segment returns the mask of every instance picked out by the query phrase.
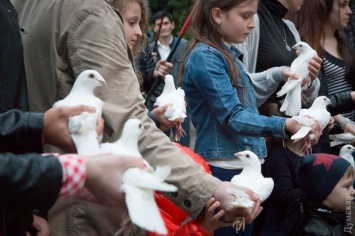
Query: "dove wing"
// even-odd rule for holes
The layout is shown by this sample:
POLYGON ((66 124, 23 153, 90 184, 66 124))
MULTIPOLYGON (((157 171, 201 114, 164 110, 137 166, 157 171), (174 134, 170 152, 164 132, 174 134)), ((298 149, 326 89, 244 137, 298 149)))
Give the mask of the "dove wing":
POLYGON ((144 169, 136 168, 128 168, 124 173, 122 177, 122 181, 130 185, 142 188, 156 190, 165 192, 173 192, 177 191, 177 187, 166 183, 162 181, 165 181, 161 179, 153 173, 150 172, 144 169))
POLYGON ((135 186, 130 185, 126 183, 122 185, 121 189, 125 194, 125 199, 131 221, 136 225, 148 231, 155 232, 159 234, 166 235, 167 231, 154 198, 154 191, 141 189, 135 186))
POLYGON ((271 194, 274 187, 274 180, 273 182, 272 178, 264 178, 259 182, 260 186, 257 192, 257 193, 260 197, 261 202, 265 201, 270 195, 271 194))
POLYGON ((292 90, 293 90, 298 84, 299 86, 302 81, 294 79, 288 78, 287 82, 283 85, 279 92, 277 92, 277 95, 278 97, 282 96, 288 92, 292 90))

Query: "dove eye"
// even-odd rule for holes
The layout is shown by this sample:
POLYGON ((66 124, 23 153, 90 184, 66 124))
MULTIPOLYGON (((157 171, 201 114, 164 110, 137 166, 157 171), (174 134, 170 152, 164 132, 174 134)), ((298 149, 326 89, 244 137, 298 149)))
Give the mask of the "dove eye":
POLYGON ((246 156, 248 159, 250 157, 248 153, 246 156))
POLYGON ((95 77, 94 74, 90 73, 89 75, 89 79, 90 77, 91 79, 95 77))
POLYGON ((139 128, 142 128, 142 124, 139 124, 139 128))

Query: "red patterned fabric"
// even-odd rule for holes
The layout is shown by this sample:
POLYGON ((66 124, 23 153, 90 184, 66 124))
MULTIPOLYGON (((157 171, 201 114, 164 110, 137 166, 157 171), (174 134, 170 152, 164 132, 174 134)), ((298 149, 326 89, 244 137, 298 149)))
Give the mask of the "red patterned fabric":
POLYGON ((62 155, 57 153, 46 153, 48 154, 43 154, 44 156, 48 155, 52 155, 56 156, 59 160, 62 166, 63 173, 62 186, 60 191, 59 196, 64 197, 74 196, 77 192, 83 188, 85 183, 86 177, 86 169, 83 161, 81 157, 75 154, 66 154, 62 155))

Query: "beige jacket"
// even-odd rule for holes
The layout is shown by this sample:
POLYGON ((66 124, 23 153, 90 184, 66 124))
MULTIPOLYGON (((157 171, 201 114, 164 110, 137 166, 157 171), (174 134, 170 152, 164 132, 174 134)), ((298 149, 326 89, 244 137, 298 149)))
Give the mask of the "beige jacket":
MULTIPOLYGON (((191 159, 180 152, 147 116, 147 110, 144 104, 144 99, 140 94, 138 82, 131 63, 129 50, 125 39, 122 20, 105 0, 11 0, 18 12, 20 25, 28 32, 22 35, 29 96, 30 110, 35 111, 44 111, 50 108, 54 102, 65 97, 69 92, 76 77, 85 69, 94 69, 100 72, 107 82, 108 87, 97 91, 98 96, 105 101, 103 116, 105 123, 105 130, 104 141, 114 141, 119 137, 124 123, 127 119, 134 117, 141 119, 146 129, 139 142, 139 148, 143 156, 152 166, 163 165, 172 165, 173 171, 167 181, 178 186, 178 194, 167 194, 167 196, 181 208, 189 212, 192 217, 197 217, 221 182, 210 175, 206 174, 201 167, 194 163, 191 159)), ((88 234, 72 230, 70 234, 87 235, 107 235, 113 233, 109 230, 103 229, 89 219, 83 219, 90 222, 91 227, 97 227, 88 234)), ((102 218, 107 222, 110 215, 120 214, 113 209, 100 210, 101 214, 97 217, 97 213, 83 215, 87 218, 93 217, 102 218)), ((111 223, 118 227, 116 218, 111 223)), ((52 235, 56 235, 57 228, 52 230, 52 235)), ((64 235, 70 233, 62 231, 57 233, 64 235)))

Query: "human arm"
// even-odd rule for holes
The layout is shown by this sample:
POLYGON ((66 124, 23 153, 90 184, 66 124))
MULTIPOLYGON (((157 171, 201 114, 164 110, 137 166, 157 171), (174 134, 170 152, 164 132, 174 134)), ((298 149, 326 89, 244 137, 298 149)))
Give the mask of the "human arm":
POLYGON ((49 209, 54 203, 59 196, 76 196, 86 200, 93 201, 107 206, 124 207, 124 199, 123 194, 120 189, 122 173, 129 167, 144 167, 143 161, 139 158, 103 154, 101 155, 86 157, 81 157, 74 154, 56 155, 48 154, 44 156, 37 154, 27 154, 17 155, 10 153, 2 153, 0 156, 0 176, 1 181, 0 190, 2 193, 0 196, 0 208, 23 207, 49 209), (75 167, 79 171, 72 171, 75 167), (101 174, 105 171, 105 175, 101 174))
POLYGON ((192 52, 186 65, 183 84, 187 94, 194 98, 189 100, 189 104, 192 100, 197 104, 190 104, 190 107, 201 107, 208 109, 208 114, 214 117, 225 131, 229 133, 239 134, 251 136, 274 136, 279 137, 286 136, 284 129, 286 119, 281 117, 269 117, 263 116, 258 113, 254 94, 248 77, 239 69, 238 85, 234 88, 229 75, 229 68, 225 58, 218 50, 202 46, 192 52))
POLYGON ((154 167, 158 165, 168 165, 172 167, 172 171, 166 181, 178 187, 178 194, 165 193, 168 197, 181 208, 188 212, 193 217, 197 217, 200 213, 208 200, 217 189, 221 182, 217 179, 205 173, 200 166, 191 161, 189 157, 185 156, 175 145, 171 143, 168 137, 159 130, 153 122, 147 115, 146 107, 144 105, 144 100, 139 91, 139 85, 130 61, 123 29, 122 21, 119 17, 106 2, 100 2, 102 8, 91 12, 85 19, 76 29, 69 41, 69 61, 75 77, 82 71, 82 68, 89 68, 98 70, 106 80, 108 87, 103 89, 99 88, 97 91, 97 95, 104 100, 105 104, 103 111, 103 116, 105 123, 104 141, 113 141, 117 139, 121 132, 124 122, 130 118, 135 117, 140 119, 145 127, 145 131, 141 137, 139 143, 139 149, 143 157, 154 167), (95 43, 95 47, 89 46, 86 42, 88 38, 95 43), (191 175, 193 173, 195 178, 191 182, 191 175), (102 35, 109 35, 109 37, 102 37, 102 35), (100 52, 98 59, 98 52, 100 52))
POLYGON ((334 120, 335 124, 336 123, 343 129, 344 133, 353 133, 351 134, 355 135, 355 122, 354 122, 340 114, 333 116, 334 120))
POLYGON ((94 112, 93 108, 86 106, 77 106, 75 107, 68 107, 54 108, 50 109, 44 113, 28 112, 24 112, 17 110, 13 110, 0 114, 0 148, 1 152, 11 152, 17 154, 29 152, 35 152, 39 153, 42 152, 42 146, 46 143, 54 145, 63 149, 75 152, 75 147, 68 130, 67 126, 69 117, 85 111, 94 112))
POLYGON ((248 73, 249 76, 252 83, 253 89, 257 102, 258 107, 259 107, 275 92, 278 87, 280 82, 282 81, 286 81, 287 77, 285 78, 284 74, 287 74, 287 71, 286 71, 288 67, 274 67, 262 72, 256 73, 248 73))
POLYGON ((319 76, 321 83, 319 92, 319 96, 323 96, 322 95, 326 96, 331 100, 331 104, 327 106, 327 110, 331 113, 332 116, 338 115, 340 113, 354 110, 355 108, 355 91, 351 91, 351 92, 347 91, 329 95, 328 90, 328 85, 327 81, 322 72, 319 75, 319 76))

